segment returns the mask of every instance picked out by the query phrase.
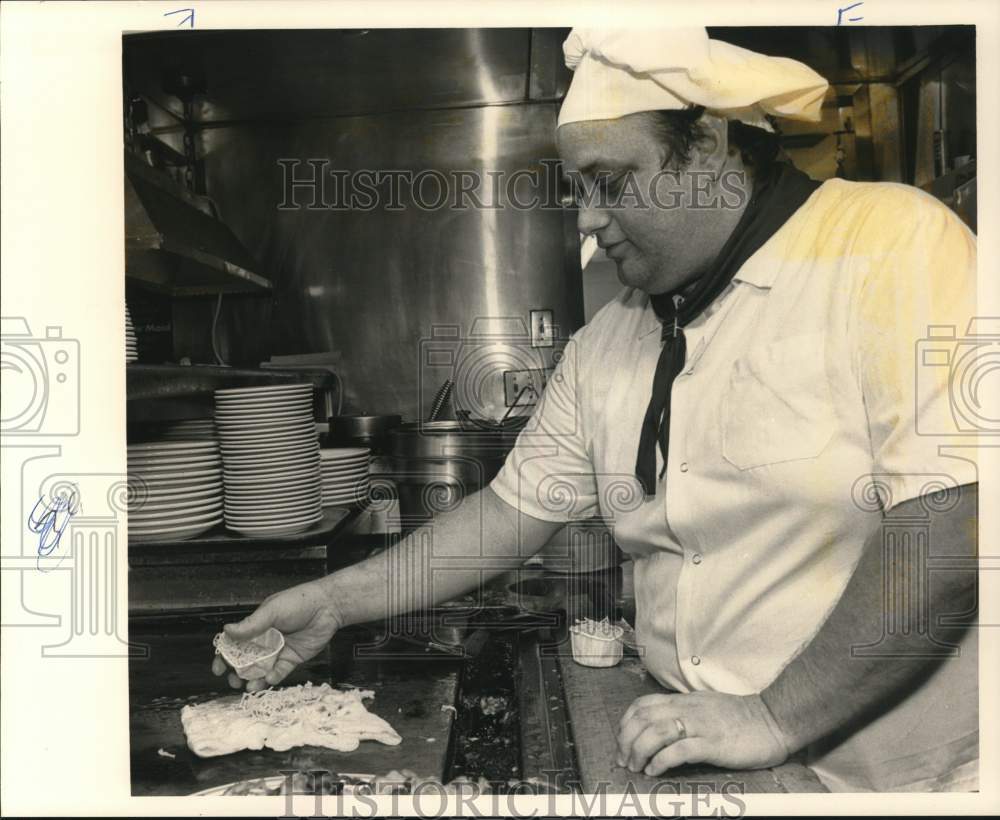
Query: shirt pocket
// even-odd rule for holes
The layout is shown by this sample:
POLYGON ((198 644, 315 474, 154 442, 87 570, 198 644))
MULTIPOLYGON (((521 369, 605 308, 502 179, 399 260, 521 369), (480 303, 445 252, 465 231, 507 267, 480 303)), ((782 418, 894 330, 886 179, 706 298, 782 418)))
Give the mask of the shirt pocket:
POLYGON ((836 416, 825 366, 823 334, 805 334, 782 339, 737 360, 732 367, 729 386, 723 402, 723 454, 726 460, 741 470, 798 460, 815 458, 825 449, 835 430, 836 416))

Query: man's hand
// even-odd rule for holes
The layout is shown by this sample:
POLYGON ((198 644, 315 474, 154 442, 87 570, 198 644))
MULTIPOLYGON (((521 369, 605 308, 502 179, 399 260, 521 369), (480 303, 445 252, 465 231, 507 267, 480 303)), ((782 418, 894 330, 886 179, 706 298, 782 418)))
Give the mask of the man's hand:
MULTIPOLYGON (((272 669, 265 678, 247 682, 247 691, 256 691, 279 683, 298 666, 318 654, 330 641, 342 624, 342 619, 329 599, 329 594, 320 582, 308 582, 270 596, 248 617, 236 624, 226 624, 224 630, 229 637, 238 640, 252 639, 273 626, 284 634, 285 644, 272 669)), ((240 689, 244 683, 229 667, 218 654, 211 665, 215 675, 228 674, 229 685, 240 689)))
POLYGON ((629 707, 621 721, 618 739, 617 764, 636 772, 642 771, 656 777, 669 769, 685 764, 704 763, 731 769, 755 769, 779 765, 787 759, 788 751, 778 727, 758 695, 740 696, 709 692, 698 692, 689 694, 651 694, 636 699, 629 707))

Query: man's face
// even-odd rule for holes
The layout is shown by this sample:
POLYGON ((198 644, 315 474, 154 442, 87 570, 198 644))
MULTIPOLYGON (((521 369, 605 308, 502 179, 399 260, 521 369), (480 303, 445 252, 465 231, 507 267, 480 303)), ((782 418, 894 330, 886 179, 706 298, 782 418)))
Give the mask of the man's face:
POLYGON ((705 184, 712 169, 701 151, 693 151, 690 166, 676 173, 667 147, 659 140, 647 117, 641 114, 610 120, 571 123, 558 128, 557 143, 567 174, 578 173, 590 192, 595 184, 607 189, 603 204, 600 195, 579 204, 578 229, 585 234, 594 234, 609 258, 615 261, 620 282, 653 294, 673 291, 694 281, 713 260, 732 229, 727 215, 720 218, 720 208, 692 208, 694 187, 705 184), (608 202, 615 203, 627 176, 631 176, 642 195, 639 203, 633 196, 622 196, 619 204, 606 207, 608 202))

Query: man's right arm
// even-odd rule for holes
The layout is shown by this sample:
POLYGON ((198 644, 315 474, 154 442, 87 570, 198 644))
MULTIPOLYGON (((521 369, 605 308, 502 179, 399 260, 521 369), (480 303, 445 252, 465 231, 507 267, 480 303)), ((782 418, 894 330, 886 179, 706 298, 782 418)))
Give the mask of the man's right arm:
POLYGON ((464 500, 457 509, 435 517, 431 524, 416 530, 394 547, 357 564, 327 576, 321 582, 343 625, 361 623, 428 607, 464 594, 503 572, 515 568, 541 549, 563 524, 530 517, 504 501, 488 487, 464 500))
MULTIPOLYGON (((364 561, 317 580, 304 583, 270 596, 247 619, 225 626, 226 634, 237 640, 250 640, 273 626, 285 635, 285 645, 268 677, 247 683, 247 689, 255 690, 279 683, 298 666, 318 654, 340 628, 431 606, 466 593, 499 574, 518 565, 542 548, 562 524, 529 517, 501 499, 492 489, 487 488, 467 498, 454 510, 437 516, 429 525, 419 528, 396 545, 364 561)), ((229 685, 239 689, 244 684, 218 655, 211 666, 216 675, 228 674, 229 685)))

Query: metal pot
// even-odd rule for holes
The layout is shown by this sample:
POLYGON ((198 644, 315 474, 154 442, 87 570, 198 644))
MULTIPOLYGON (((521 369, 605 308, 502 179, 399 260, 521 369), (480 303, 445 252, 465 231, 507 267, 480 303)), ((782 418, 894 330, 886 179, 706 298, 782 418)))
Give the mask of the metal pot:
POLYGON ((372 415, 356 414, 333 416, 329 418, 328 443, 332 446, 354 446, 369 447, 376 451, 384 450, 389 432, 400 425, 402 420, 400 415, 372 415))
POLYGON ((438 421, 402 425, 389 434, 389 454, 399 499, 401 522, 405 526, 418 526, 439 513, 454 509, 465 497, 485 487, 498 473, 514 441, 509 432, 501 428, 471 425, 467 422, 451 421, 438 421))

